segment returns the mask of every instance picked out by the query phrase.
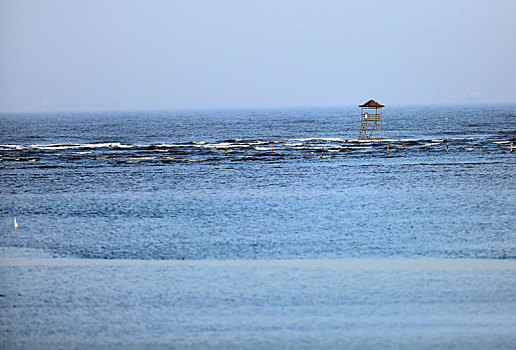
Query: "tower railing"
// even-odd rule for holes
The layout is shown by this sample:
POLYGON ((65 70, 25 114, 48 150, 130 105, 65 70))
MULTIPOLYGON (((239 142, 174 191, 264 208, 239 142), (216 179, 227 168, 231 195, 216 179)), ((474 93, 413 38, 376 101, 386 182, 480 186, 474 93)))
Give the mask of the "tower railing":
POLYGON ((359 126, 357 130, 357 140, 366 140, 381 141, 383 138, 382 108, 374 106, 375 107, 360 106, 362 109, 361 117, 361 121, 359 126))

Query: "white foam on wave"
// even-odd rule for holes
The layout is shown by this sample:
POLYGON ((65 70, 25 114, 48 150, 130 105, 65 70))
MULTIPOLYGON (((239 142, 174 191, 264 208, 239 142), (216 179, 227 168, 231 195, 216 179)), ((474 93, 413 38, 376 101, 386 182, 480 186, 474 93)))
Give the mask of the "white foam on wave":
POLYGON ((495 141, 491 143, 495 144, 508 144, 511 142, 509 141, 495 141))
POLYGON ((264 141, 255 141, 245 142, 241 139, 237 139, 229 141, 215 143, 197 142, 192 142, 194 147, 198 147, 214 149, 237 148, 245 148, 250 147, 256 145, 267 144, 272 142, 264 141))
POLYGON ((318 138, 317 140, 325 142, 343 142, 347 141, 345 139, 337 138, 318 138))
POLYGON ((355 143, 364 144, 372 144, 374 142, 376 143, 381 142, 385 142, 386 140, 377 141, 369 140, 364 140, 352 139, 348 139, 350 140, 346 140, 343 142, 350 144, 357 144, 355 143))
POLYGON ((234 148, 249 147, 249 145, 247 144, 235 144, 224 142, 221 143, 211 144, 196 145, 193 147, 199 147, 217 149, 234 148))
POLYGON ((69 146, 46 146, 48 147, 42 146, 31 146, 31 148, 34 148, 44 150, 62 150, 79 148, 81 147, 69 146))
POLYGON ((149 157, 132 157, 127 159, 134 160, 152 160, 157 158, 155 156, 151 156, 149 157))
POLYGON ((338 149, 348 148, 350 147, 345 146, 330 144, 311 144, 313 145, 307 144, 301 144, 294 146, 290 146, 291 149, 298 150, 310 150, 321 151, 324 147, 324 151, 328 151, 332 150, 337 153, 338 149))
MULTIPOLYGON (((189 147, 192 145, 178 144, 155 144, 151 145, 136 145, 137 148, 166 148, 183 147, 189 147)), ((129 147, 133 147, 135 146, 131 146, 129 147)))
POLYGON ((48 150, 58 150, 70 149, 93 148, 131 148, 135 146, 129 145, 124 145, 120 143, 116 142, 114 143, 103 143, 81 144, 38 144, 30 145, 29 148, 48 150))
POLYGON ((347 140, 340 138, 325 138, 317 137, 315 138, 306 138, 292 139, 288 139, 285 141, 294 142, 302 142, 313 141, 332 142, 344 142, 347 140))
POLYGON ((25 147, 17 145, 0 145, 0 150, 21 150, 25 149, 25 147))
MULTIPOLYGON (((89 149, 103 148, 114 149, 137 148, 149 148, 153 149, 157 152, 167 152, 166 148, 205 148, 219 150, 234 148, 247 148, 252 147, 257 150, 261 151, 270 149, 270 145, 274 145, 285 146, 292 149, 307 149, 303 147, 314 147, 314 149, 323 146, 326 148, 349 148, 348 145, 375 146, 388 143, 399 143, 424 142, 421 147, 435 146, 446 141, 442 139, 412 139, 408 138, 400 139, 367 140, 349 139, 345 139, 333 137, 313 137, 311 138, 296 138, 271 141, 263 141, 259 140, 249 141, 244 141, 240 139, 229 140, 216 143, 208 143, 205 141, 194 141, 184 144, 153 144, 147 145, 143 144, 137 145, 123 144, 119 142, 86 143, 84 144, 47 144, 19 145, 9 145, 11 144, 0 145, 0 150, 4 151, 29 149, 48 150, 89 149), (254 146, 269 145, 262 147, 256 147, 254 146)), ((510 141, 494 141, 493 144, 505 145, 510 143, 510 141)), ((446 140, 473 140, 473 138, 450 138, 446 140)), ((92 152, 74 152, 74 154, 87 154, 92 152)))

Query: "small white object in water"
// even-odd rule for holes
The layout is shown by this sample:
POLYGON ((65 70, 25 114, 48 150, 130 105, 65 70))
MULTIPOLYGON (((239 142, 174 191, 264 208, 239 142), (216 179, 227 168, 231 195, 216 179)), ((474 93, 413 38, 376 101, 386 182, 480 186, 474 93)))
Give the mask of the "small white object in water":
POLYGON ((16 230, 19 226, 16 220, 16 218, 14 218, 14 227, 16 230))

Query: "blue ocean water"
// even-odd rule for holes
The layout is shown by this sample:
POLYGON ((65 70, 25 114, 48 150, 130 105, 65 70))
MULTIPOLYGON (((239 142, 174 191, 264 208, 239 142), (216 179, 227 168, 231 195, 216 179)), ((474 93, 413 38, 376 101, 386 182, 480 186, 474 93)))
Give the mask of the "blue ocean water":
POLYGON ((516 340, 515 301, 516 271, 513 263, 511 269, 415 268, 380 268, 377 263, 373 268, 344 268, 331 266, 286 266, 270 264, 264 266, 241 263, 220 265, 212 264, 170 265, 148 264, 107 265, 97 264, 75 266, 71 263, 63 266, 2 266, 2 277, 10 282, 1 288, 6 297, 0 298, 0 343, 3 349, 212 349, 415 349, 513 349, 516 340))
POLYGON ((1 201, 0 246, 42 249, 55 255, 86 258, 179 259, 242 259, 375 257, 516 258, 516 218, 515 153, 510 154, 510 142, 516 141, 516 105, 499 106, 387 107, 384 112, 384 129, 388 141, 378 144, 353 141, 360 117, 358 108, 168 112, 153 112, 2 115, 0 137, 1 201), (17 217, 20 228, 12 235, 12 217, 17 217))
POLYGON ((358 142, 355 137, 360 118, 359 107, 339 108, 12 114, 0 114, 0 347, 8 349, 45 348, 193 348, 305 349, 320 348, 511 348, 516 344, 516 184, 516 151, 510 154, 511 142, 516 142, 516 104, 472 106, 389 106, 384 109, 385 142, 358 142), (486 268, 494 261, 509 264, 486 268), (338 265, 349 260, 354 267, 338 265), (12 227, 15 216, 20 228, 12 227), (293 265, 289 261, 307 261, 293 265))

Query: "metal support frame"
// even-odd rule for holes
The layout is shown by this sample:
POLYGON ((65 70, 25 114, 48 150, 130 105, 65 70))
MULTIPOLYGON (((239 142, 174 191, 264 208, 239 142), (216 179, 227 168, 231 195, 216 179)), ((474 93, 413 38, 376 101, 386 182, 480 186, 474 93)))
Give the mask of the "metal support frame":
POLYGON ((382 107, 361 107, 362 110, 361 115, 361 122, 357 131, 357 140, 373 140, 378 141, 383 139, 382 109, 382 107))

